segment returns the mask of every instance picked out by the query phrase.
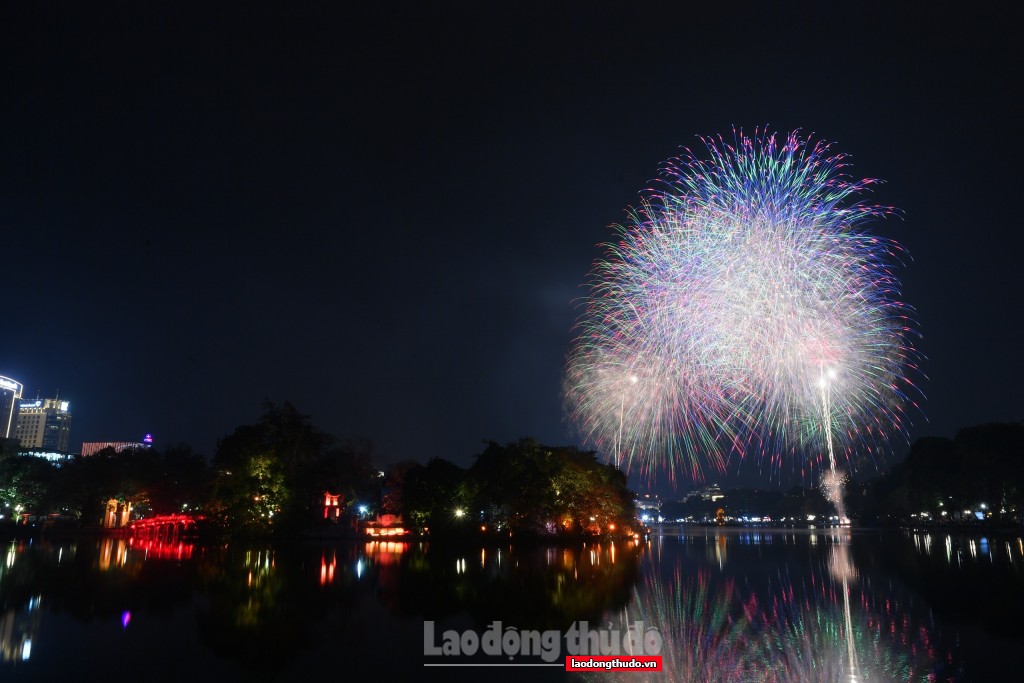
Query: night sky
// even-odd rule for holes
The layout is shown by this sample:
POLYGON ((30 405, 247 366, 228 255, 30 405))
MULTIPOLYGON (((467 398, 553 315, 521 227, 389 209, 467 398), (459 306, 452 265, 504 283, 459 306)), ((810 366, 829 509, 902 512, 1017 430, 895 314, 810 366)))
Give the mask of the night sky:
MULTIPOLYGON (((588 3, 440 5, 392 2, 318 12, 253 4, 243 10, 204 14, 142 9, 103 14, 65 7, 0 10, 0 211, 7 296, 0 348, 0 373, 24 382, 27 397, 59 395, 72 403, 72 449, 89 440, 136 440, 152 431, 158 444, 184 443, 211 455, 218 439, 261 415, 263 400, 289 401, 331 434, 368 436, 381 463, 441 456, 467 466, 486 440, 506 441, 529 435, 551 444, 575 443, 560 397, 564 361, 589 267, 664 160, 704 135, 765 127, 783 133, 798 127, 852 155, 853 174, 886 181, 871 200, 898 206, 904 216, 874 224, 873 231, 901 242, 915 259, 901 272, 905 299, 919 311, 927 399, 909 437, 953 434, 960 426, 1024 418, 1022 353, 1021 46, 1017 22, 1006 12, 972 2, 960 8, 819 3, 777 9, 753 3, 674 3, 626 9, 588 3)), ((757 463, 744 463, 742 477, 716 477, 723 483, 757 475, 757 463)), ((896 438, 892 459, 904 456, 908 442, 896 438)))

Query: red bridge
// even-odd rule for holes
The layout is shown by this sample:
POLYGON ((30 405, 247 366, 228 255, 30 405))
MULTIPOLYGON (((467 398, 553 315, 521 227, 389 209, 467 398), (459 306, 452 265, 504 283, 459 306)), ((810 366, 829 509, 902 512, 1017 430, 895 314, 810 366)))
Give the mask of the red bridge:
POLYGON ((169 540, 196 535, 198 531, 198 524, 203 518, 199 516, 180 514, 164 515, 134 520, 128 523, 126 529, 130 535, 137 538, 169 540))

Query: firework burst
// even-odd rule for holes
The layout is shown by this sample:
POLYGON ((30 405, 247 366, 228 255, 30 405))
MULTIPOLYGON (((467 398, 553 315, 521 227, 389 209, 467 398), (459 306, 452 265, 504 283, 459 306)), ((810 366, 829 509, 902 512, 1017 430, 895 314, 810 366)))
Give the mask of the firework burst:
POLYGON ((569 356, 565 385, 566 406, 583 439, 628 467, 636 465, 649 475, 662 468, 700 478, 707 467, 723 471, 729 459, 755 453, 777 466, 790 456, 824 462, 826 441, 834 441, 838 457, 852 462, 855 455, 872 457, 887 435, 905 430, 905 410, 913 385, 906 375, 916 367, 912 310, 901 301, 895 271, 904 253, 897 243, 869 234, 864 224, 894 211, 858 200, 875 180, 847 180, 845 157, 792 132, 780 146, 774 135, 756 133, 752 138, 737 132, 734 144, 706 138, 707 159, 689 153, 665 163, 657 188, 646 190, 602 258, 592 269, 589 294, 569 356))

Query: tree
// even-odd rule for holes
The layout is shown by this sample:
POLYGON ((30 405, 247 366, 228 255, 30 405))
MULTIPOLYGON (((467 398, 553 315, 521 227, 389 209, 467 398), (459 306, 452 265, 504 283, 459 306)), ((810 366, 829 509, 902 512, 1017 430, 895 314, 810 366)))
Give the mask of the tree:
POLYGON ((600 463, 594 452, 578 450, 574 447, 548 447, 532 439, 523 439, 503 446, 490 442, 469 470, 479 492, 478 508, 484 511, 484 523, 511 531, 536 535, 602 533, 627 530, 635 520, 633 494, 627 489, 626 475, 613 466, 600 463))
POLYGON ((386 471, 381 494, 381 513, 399 515, 403 512, 404 489, 407 475, 409 471, 419 466, 415 461, 405 460, 391 465, 386 471))
POLYGON ((221 522, 237 528, 268 529, 275 527, 296 528, 308 521, 310 504, 322 491, 322 483, 315 475, 327 457, 334 438, 311 424, 308 416, 300 414, 289 402, 279 406, 268 402, 257 424, 240 426, 230 435, 220 440, 215 457, 214 501, 210 510, 221 522))
POLYGON ((150 486, 150 503, 155 514, 166 514, 184 512, 201 512, 205 505, 207 483, 210 475, 210 469, 205 458, 192 450, 189 446, 181 444, 169 447, 159 458, 157 465, 158 477, 150 486))
POLYGON ((430 460, 426 465, 413 467, 406 472, 403 493, 403 512, 405 519, 417 529, 429 529, 433 536, 455 535, 459 530, 464 530, 471 522, 475 528, 476 516, 470 518, 474 496, 466 471, 449 461, 437 458, 430 460))
POLYGON ((50 499, 49 490, 55 475, 56 468, 46 460, 40 458, 19 455, 12 450, 4 449, 0 454, 0 514, 9 519, 23 511, 33 514, 44 514, 49 512, 50 499))
POLYGON ((112 498, 135 507, 147 507, 151 504, 154 493, 162 483, 159 454, 149 449, 127 449, 119 452, 110 447, 90 456, 76 458, 56 471, 51 489, 51 508, 67 511, 86 524, 95 524, 102 521, 104 506, 112 498))
POLYGON ((376 508, 380 498, 381 480, 379 472, 374 466, 372 456, 372 443, 365 439, 348 439, 341 444, 325 450, 310 466, 302 484, 306 495, 318 500, 325 490, 342 496, 343 505, 351 507, 357 504, 364 504, 376 508))

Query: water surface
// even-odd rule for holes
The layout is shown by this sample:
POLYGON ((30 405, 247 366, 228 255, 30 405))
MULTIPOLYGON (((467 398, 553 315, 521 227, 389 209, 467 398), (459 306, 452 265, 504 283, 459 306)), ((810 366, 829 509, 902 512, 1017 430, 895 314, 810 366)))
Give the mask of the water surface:
POLYGON ((592 679, 712 681, 872 681, 937 680, 984 681, 1014 678, 1024 637, 1024 543, 1020 538, 938 533, 666 527, 640 543, 444 548, 421 541, 218 545, 109 538, 10 540, 0 551, 0 680, 29 680, 136 675, 145 680, 320 680, 325 676, 378 675, 408 679, 439 675, 470 680, 566 679, 560 666, 423 667, 425 663, 540 665, 549 661, 537 656, 449 658, 424 655, 424 621, 433 622, 432 633, 483 631, 500 621, 499 629, 567 632, 580 623, 608 631, 639 622, 658 633, 664 674, 593 674, 592 679))

